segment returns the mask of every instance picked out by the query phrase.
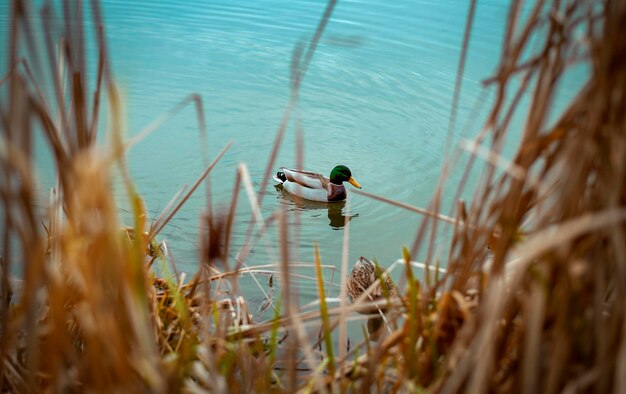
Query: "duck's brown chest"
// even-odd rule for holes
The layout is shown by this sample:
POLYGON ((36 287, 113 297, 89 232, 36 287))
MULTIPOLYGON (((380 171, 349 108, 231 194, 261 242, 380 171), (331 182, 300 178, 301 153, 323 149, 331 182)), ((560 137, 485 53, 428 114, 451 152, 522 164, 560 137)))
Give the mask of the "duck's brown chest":
POLYGON ((328 190, 328 201, 331 202, 336 202, 345 200, 347 196, 346 190, 344 186, 342 185, 338 185, 330 184, 330 186, 328 190))

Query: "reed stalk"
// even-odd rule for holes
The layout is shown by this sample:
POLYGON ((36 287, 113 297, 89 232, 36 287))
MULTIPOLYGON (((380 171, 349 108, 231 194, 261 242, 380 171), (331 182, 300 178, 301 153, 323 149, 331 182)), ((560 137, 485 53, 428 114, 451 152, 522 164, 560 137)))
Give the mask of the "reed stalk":
MULTIPOLYGON (((313 256, 296 256, 288 242, 299 234, 282 210, 265 217, 261 208, 265 190, 307 70, 337 2, 330 1, 311 39, 296 46, 292 64, 292 95, 279 127, 258 194, 244 164, 233 169, 235 180, 231 199, 223 210, 214 209, 209 198, 200 217, 200 265, 189 281, 177 269, 167 242, 159 242, 159 234, 204 181, 209 195, 209 175, 229 148, 228 144, 211 162, 205 153, 205 169, 189 189, 183 188, 152 224, 126 167, 126 153, 189 104, 196 108, 200 142, 208 149, 202 97, 192 94, 127 140, 123 135, 122 104, 110 63, 116 49, 107 47, 99 2, 62 1, 58 12, 46 1, 38 14, 27 0, 11 0, 7 72, 0 80, 0 196, 2 207, 2 233, 0 257, 0 387, 3 392, 195 392, 199 391, 312 392, 626 392, 626 267, 626 3, 546 0, 527 5, 517 0, 510 5, 501 58, 494 75, 484 81, 485 89, 494 89, 496 97, 487 120, 474 139, 463 143, 455 151, 470 153, 450 215, 443 215, 443 185, 454 166, 448 163, 426 209, 364 191, 356 194, 413 213, 419 225, 411 250, 404 249, 402 259, 377 272, 374 284, 350 304, 346 298, 349 232, 345 229, 339 300, 328 297, 336 284, 323 270, 336 271, 334 265, 322 265, 317 245, 313 256), (34 140, 43 138, 54 162, 56 181, 44 211, 38 210, 34 140), (252 212, 244 245, 234 259, 229 253, 240 188, 245 190, 252 212), (562 113, 555 113, 553 103, 561 82, 581 63, 588 68, 574 97, 562 113), (262 312, 272 308, 271 318, 258 322, 239 286, 240 276, 250 274, 263 298, 262 312), (132 215, 131 223, 122 223, 111 186, 114 168, 121 172, 132 215), (86 67, 85 17, 94 20, 98 60, 94 76, 86 67), (453 234, 445 261, 433 260, 437 226, 450 226, 453 234), (476 163, 484 161, 486 168, 470 202, 458 200, 476 163), (300 306, 297 295, 297 279, 317 284, 319 303, 300 306), (372 296, 379 283, 396 268, 401 278, 392 296, 386 286, 378 299, 372 296), (276 257, 274 262, 250 262, 248 253, 258 241, 276 257), (364 338, 356 344, 347 337, 348 322, 362 323, 364 338), (365 328, 371 318, 382 319, 385 328, 379 338, 372 338, 365 328), (516 151, 510 159, 503 156, 503 140, 515 132, 516 151), (515 130, 511 118, 522 110, 525 118, 523 129, 515 130), (270 228, 279 231, 279 245, 272 244, 266 236, 270 228), (153 269, 155 263, 173 268, 158 277, 153 269), (426 251, 424 263, 412 261, 417 252, 426 251), (315 269, 315 277, 297 272, 302 267, 315 269), (98 144, 98 134, 107 134, 109 143, 98 144), (355 313, 364 309, 379 311, 371 316, 355 313), (104 117, 110 118, 110 128, 101 131, 104 117)), ((469 50, 476 1, 472 1, 463 43, 448 132, 454 131, 463 71, 469 50)), ((304 132, 298 124, 298 142, 304 132)))

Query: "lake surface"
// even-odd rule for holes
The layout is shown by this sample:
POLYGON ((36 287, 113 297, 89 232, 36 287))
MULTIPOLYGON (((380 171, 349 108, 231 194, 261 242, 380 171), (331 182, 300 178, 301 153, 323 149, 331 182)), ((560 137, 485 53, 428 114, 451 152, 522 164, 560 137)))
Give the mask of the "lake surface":
MULTIPOLYGON (((492 94, 482 90, 481 81, 490 76, 498 62, 509 1, 479 1, 459 104, 457 124, 450 147, 445 146, 455 80, 469 5, 467 1, 356 1, 338 1, 302 84, 299 104, 294 112, 275 166, 296 166, 296 124, 303 130, 305 168, 328 175, 335 164, 346 164, 365 191, 421 207, 427 207, 438 181, 447 148, 450 153, 461 139, 472 138, 480 131, 492 94)), ((238 163, 245 163, 257 191, 290 95, 290 62, 297 43, 310 39, 327 4, 323 1, 298 0, 222 1, 113 1, 102 2, 114 74, 124 94, 128 135, 133 135, 193 92, 202 95, 208 127, 209 152, 212 159, 230 140, 235 142, 211 175, 215 211, 224 210, 231 198, 238 163)), ((347 205, 298 204, 269 185, 262 203, 262 215, 267 218, 280 209, 289 212, 289 223, 300 221, 299 239, 292 235, 290 243, 297 260, 312 262, 315 242, 319 244, 323 263, 340 267, 344 230, 341 226, 344 216, 350 216, 349 265, 361 255, 377 259, 385 267, 400 256, 402 246, 411 246, 421 216, 351 193, 347 205)), ((195 109, 189 106, 130 151, 129 159, 132 175, 153 220, 182 186, 192 184, 204 168, 195 109)), ((180 270, 192 273, 197 269, 199 217, 206 201, 200 188, 159 236, 168 241, 180 270)), ((274 226, 254 247, 246 263, 251 266, 278 262, 280 256, 274 226)), ((242 247, 250 216, 249 202, 242 189, 234 228, 232 256, 242 247)), ((459 154, 443 197, 447 214, 467 154, 459 154)), ((306 279, 299 286, 304 299, 316 298, 316 286, 306 279)), ((6 0, 2 1, 2 39, 6 43, 8 6, 6 0)), ((438 242, 444 266, 447 234, 443 227, 438 242)), ((120 192, 121 214, 126 218, 124 195, 120 192)), ((478 178, 479 172, 471 177, 470 187, 478 178)), ((470 199, 471 186, 463 197, 470 199)), ((95 64, 95 52, 89 62, 95 64)))

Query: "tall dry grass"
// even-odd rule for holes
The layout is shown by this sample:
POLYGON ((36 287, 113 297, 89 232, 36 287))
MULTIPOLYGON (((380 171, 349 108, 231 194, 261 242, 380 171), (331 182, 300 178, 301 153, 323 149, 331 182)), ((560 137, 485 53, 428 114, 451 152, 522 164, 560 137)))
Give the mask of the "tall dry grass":
MULTIPOLYGON (((436 187, 431 206, 423 209, 365 193, 370 197, 414 211, 423 219, 411 250, 389 268, 402 270, 398 299, 388 294, 376 301, 386 328, 380 340, 346 345, 345 324, 351 313, 369 303, 367 294, 336 307, 326 302, 327 282, 318 253, 314 257, 320 301, 320 310, 301 311, 293 300, 294 260, 286 242, 281 243, 279 265, 246 266, 246 248, 233 263, 228 253, 236 203, 243 188, 253 208, 247 247, 270 226, 277 225, 283 241, 294 235, 282 211, 263 219, 260 208, 270 172, 298 96, 298 89, 336 3, 331 1, 310 43, 297 47, 292 66, 292 98, 281 123, 260 192, 255 194, 246 167, 239 165, 229 209, 221 213, 208 207, 201 215, 200 268, 188 281, 176 271, 167 244, 158 244, 157 234, 215 167, 228 145, 206 168, 189 191, 181 190, 152 225, 126 171, 125 152, 187 104, 197 107, 199 130, 205 133, 201 98, 193 94, 127 142, 122 136, 121 103, 111 71, 98 2, 64 2, 58 19, 47 2, 41 10, 40 27, 27 1, 12 0, 8 73, 1 81, 2 238, 0 328, 0 381, 3 392, 76 391, 176 392, 181 391, 292 391, 570 392, 626 392, 626 315, 623 300, 626 295, 626 40, 626 2, 537 1, 523 18, 521 1, 512 1, 501 61, 494 77, 484 82, 496 90, 496 99, 488 120, 474 142, 465 146, 474 155, 459 186, 459 196, 476 159, 489 163, 471 203, 458 202, 454 218, 441 214, 441 187, 436 187), (274 273, 282 296, 275 298, 273 280, 259 286, 276 318, 256 323, 237 287, 240 274, 261 271, 274 273), (34 140, 44 137, 58 175, 41 223, 36 201, 34 140), (573 64, 586 63, 591 70, 577 95, 555 122, 552 105, 560 81, 573 64), (437 226, 454 226, 447 268, 444 272, 428 258, 424 265, 410 260, 420 249, 432 250, 437 226), (116 168, 122 173, 134 220, 126 229, 120 221, 111 188, 111 171, 116 168), (99 58, 95 75, 88 76, 84 24, 85 15, 92 17, 97 30, 99 58), (510 162, 500 156, 505 138, 512 130, 511 118, 517 111, 527 111, 517 151, 510 162), (109 144, 97 146, 103 100, 109 105, 109 144), (13 295, 11 273, 18 265, 23 272, 23 287, 13 295), (150 268, 155 262, 170 266, 171 274, 157 278, 150 268), (310 337, 310 325, 322 325, 318 340, 310 337), (418 281, 414 268, 426 268, 424 281, 418 281), (526 94, 531 99, 528 107, 518 104, 526 94), (337 331, 340 346, 332 339, 337 331)), ((466 58, 476 2, 471 2, 462 59, 466 58)), ((450 129, 454 129, 457 98, 453 100, 450 129)), ((342 289, 348 269, 345 257, 342 266, 342 289)), ((461 92, 459 76, 455 97, 461 92)))

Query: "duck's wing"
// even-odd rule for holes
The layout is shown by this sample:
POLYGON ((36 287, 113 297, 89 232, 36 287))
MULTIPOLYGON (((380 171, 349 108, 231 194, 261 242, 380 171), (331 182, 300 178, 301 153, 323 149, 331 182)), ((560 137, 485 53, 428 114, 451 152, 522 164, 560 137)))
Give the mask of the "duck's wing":
POLYGON ((287 181, 293 182, 305 187, 313 189, 322 189, 326 190, 330 181, 329 179, 320 174, 312 172, 307 171, 290 169, 283 167, 281 168, 287 179, 287 181))

